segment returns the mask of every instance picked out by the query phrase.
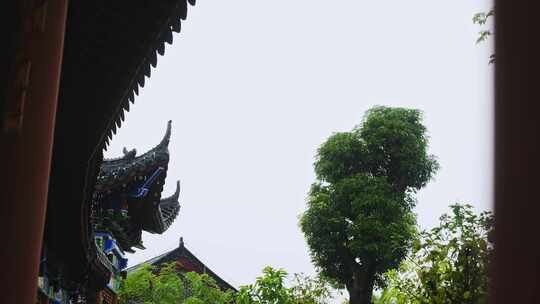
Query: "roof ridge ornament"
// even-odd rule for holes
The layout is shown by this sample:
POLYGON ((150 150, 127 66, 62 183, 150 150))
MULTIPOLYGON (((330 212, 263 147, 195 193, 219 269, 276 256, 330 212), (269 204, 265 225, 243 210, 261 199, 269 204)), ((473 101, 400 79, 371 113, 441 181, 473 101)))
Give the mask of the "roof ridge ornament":
POLYGON ((131 150, 127 150, 127 149, 125 146, 122 151, 124 155, 124 158, 128 159, 132 159, 135 158, 136 154, 136 150, 135 148, 131 150))
POLYGON ((177 202, 179 197, 180 191, 180 181, 178 180, 176 184, 176 188, 174 193, 171 195, 167 197, 161 198, 160 202, 177 202))
POLYGON ((176 184, 176 188, 175 192, 171 195, 167 197, 161 198, 159 202, 160 206, 163 208, 167 206, 168 207, 172 206, 180 208, 179 207, 179 201, 178 201, 180 193, 181 188, 180 187, 180 181, 178 180, 176 184))
POLYGON ((157 148, 167 148, 170 141, 172 125, 172 120, 169 120, 167 124, 167 126, 165 134, 163 138, 159 144, 158 144, 157 148))

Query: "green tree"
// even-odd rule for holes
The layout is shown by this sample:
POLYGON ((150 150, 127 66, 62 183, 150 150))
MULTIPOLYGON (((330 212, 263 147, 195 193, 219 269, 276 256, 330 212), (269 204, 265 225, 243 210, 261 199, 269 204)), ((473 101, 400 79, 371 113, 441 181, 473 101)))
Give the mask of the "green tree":
POLYGON ((374 107, 368 111, 361 125, 348 132, 334 134, 320 146, 314 166, 317 180, 312 186, 307 199, 308 208, 301 217, 300 226, 305 235, 313 261, 324 276, 332 280, 334 284, 345 287, 349 293, 351 304, 370 303, 374 286, 382 284, 381 275, 390 269, 397 268, 405 256, 416 231, 415 226, 416 221, 412 210, 415 202, 414 193, 426 185, 438 168, 436 160, 427 153, 428 140, 420 111, 411 109, 382 107, 374 107))
POLYGON ((378 303, 383 304, 395 303, 414 304, 444 304, 463 303, 470 304, 487 303, 488 273, 488 265, 493 249, 492 235, 494 220, 491 212, 484 212, 478 215, 474 213, 472 206, 455 204, 450 206, 452 213, 443 215, 440 219, 440 225, 428 231, 422 232, 414 243, 414 250, 409 260, 403 263, 399 271, 392 271, 386 274, 389 284, 383 291, 378 303))
MULTIPOLYGON (((152 274, 150 265, 145 264, 138 270, 133 273, 130 273, 127 278, 122 281, 121 286, 119 292, 119 299, 121 304, 127 304, 130 300, 135 301, 141 303, 149 303, 153 300, 153 296, 150 292, 156 277, 152 274)), ((178 293, 182 292, 179 288, 178 293)))
POLYGON ((291 304, 293 303, 291 291, 286 287, 284 281, 287 275, 287 272, 281 269, 274 269, 271 267, 265 267, 263 270, 263 275, 257 278, 255 284, 240 287, 237 297, 237 304, 291 304))
POLYGON ((294 274, 291 288, 287 287, 285 283, 287 276, 287 272, 281 269, 275 269, 271 267, 265 267, 263 270, 263 275, 257 278, 254 284, 241 287, 237 295, 236 304, 327 304, 331 299, 331 288, 328 282, 322 277, 311 278, 302 274, 294 274))
POLYGON ((221 291, 214 280, 206 274, 201 275, 193 272, 182 274, 177 272, 174 263, 170 263, 159 269, 158 271, 149 265, 144 265, 138 270, 128 275, 126 279, 122 282, 119 294, 120 304, 136 303, 147 304, 175 304, 179 303, 192 304, 200 304, 207 303, 224 304, 233 303, 233 294, 229 291, 225 292, 221 291))

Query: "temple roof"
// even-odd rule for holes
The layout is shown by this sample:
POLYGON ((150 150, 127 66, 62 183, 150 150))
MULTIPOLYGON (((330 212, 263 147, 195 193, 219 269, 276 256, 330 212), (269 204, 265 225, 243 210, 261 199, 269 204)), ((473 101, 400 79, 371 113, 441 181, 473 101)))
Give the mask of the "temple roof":
POLYGON ((179 271, 184 272, 190 272, 192 271, 201 274, 207 274, 215 280, 219 287, 223 290, 230 290, 236 292, 238 290, 220 277, 195 256, 194 254, 185 247, 182 236, 179 243, 179 247, 143 262, 128 268, 127 273, 138 270, 143 264, 148 264, 157 267, 159 267, 164 264, 172 262, 176 262, 179 271))
POLYGON ((164 168, 165 174, 161 174, 159 179, 163 180, 165 176, 169 161, 169 156, 168 145, 170 141, 171 131, 171 122, 169 119, 165 135, 158 145, 142 155, 136 156, 136 149, 129 151, 124 147, 124 156, 116 159, 106 159, 102 162, 97 179, 96 186, 96 191, 106 191, 129 183, 140 176, 151 174, 152 170, 158 167, 164 168))
POLYGON ((167 230, 179 214, 180 206, 179 201, 180 185, 178 181, 173 195, 165 198, 161 198, 163 187, 167 173, 169 158, 168 146, 171 135, 171 121, 168 121, 165 135, 158 145, 138 157, 135 149, 128 151, 124 147, 124 157, 103 160, 96 186, 96 199, 103 204, 120 195, 126 197, 129 205, 128 209, 129 221, 116 222, 112 221, 108 222, 109 227, 112 231, 122 249, 128 252, 132 252, 131 247, 145 249, 142 243, 141 234, 142 230, 152 233, 161 234, 167 230))

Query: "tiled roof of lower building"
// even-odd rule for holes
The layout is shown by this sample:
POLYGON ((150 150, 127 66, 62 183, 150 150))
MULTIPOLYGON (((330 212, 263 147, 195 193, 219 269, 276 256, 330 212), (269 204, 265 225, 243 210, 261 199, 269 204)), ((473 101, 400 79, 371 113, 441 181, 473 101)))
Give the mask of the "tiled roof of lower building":
POLYGON ((185 272, 190 272, 192 271, 201 274, 207 274, 215 280, 219 287, 223 290, 232 290, 236 293, 237 289, 220 277, 195 256, 195 255, 184 246, 183 238, 180 238, 180 242, 179 247, 164 253, 139 264, 133 266, 127 269, 128 273, 135 271, 145 264, 147 264, 158 267, 167 263, 176 262, 180 271, 185 272))

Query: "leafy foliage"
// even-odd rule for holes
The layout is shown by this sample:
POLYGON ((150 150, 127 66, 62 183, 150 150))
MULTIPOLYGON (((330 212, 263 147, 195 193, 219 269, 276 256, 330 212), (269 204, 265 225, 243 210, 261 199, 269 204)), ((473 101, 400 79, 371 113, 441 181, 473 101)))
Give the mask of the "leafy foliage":
POLYGON ((287 304, 292 303, 292 296, 290 290, 285 287, 284 280, 287 275, 287 272, 281 269, 274 269, 270 267, 265 267, 263 270, 263 276, 258 277, 253 285, 243 286, 240 289, 237 298, 237 304, 287 304))
MULTIPOLYGON (((154 297, 151 295, 150 291, 152 287, 156 277, 152 274, 150 265, 145 264, 140 269, 135 272, 128 275, 127 278, 123 280, 119 292, 120 304, 127 304, 129 300, 131 300, 142 303, 151 303, 154 297)), ((178 288, 178 293, 182 292, 178 288)))
POLYGON ((241 287, 237 295, 236 304, 325 304, 331 299, 330 286, 327 281, 320 277, 314 279, 300 274, 295 274, 293 280, 293 286, 289 288, 285 286, 285 280, 287 276, 287 272, 281 269, 275 269, 266 266, 263 270, 263 275, 257 278, 254 284, 241 287))
POLYGON ((442 215, 440 225, 429 231, 422 232, 415 243, 412 257, 402 265, 399 271, 392 271, 386 274, 389 284, 378 299, 378 303, 382 304, 389 303, 412 303, 416 304, 433 303, 437 304, 456 303, 487 303, 488 269, 488 264, 493 248, 493 244, 490 240, 490 236, 493 230, 493 215, 489 212, 484 212, 478 215, 473 212, 472 205, 451 205, 452 215, 442 215))
MULTIPOLYGON (((490 11, 477 13, 473 16, 472 20, 474 24, 478 24, 480 26, 485 26, 489 19, 494 16, 495 11, 493 9, 488 10, 490 11)), ((476 41, 477 44, 486 41, 493 33, 494 32, 490 29, 483 29, 479 31, 478 35, 479 35, 476 41)), ((495 62, 495 54, 490 55, 490 60, 489 62, 490 64, 495 62)))
POLYGON ((421 113, 417 110, 400 108, 374 107, 368 111, 362 124, 351 131, 332 135, 319 149, 314 166, 317 180, 312 186, 307 199, 308 208, 301 217, 300 224, 310 248, 312 259, 323 275, 332 280, 337 285, 345 286, 351 296, 351 303, 369 303, 373 286, 381 283, 381 274, 398 266, 405 256, 415 233, 415 217, 411 210, 415 202, 413 195, 416 191, 426 185, 438 168, 438 164, 434 157, 427 154, 428 140, 425 127, 421 124, 421 113), (361 295, 363 300, 352 299, 361 295))
POLYGON ((332 299, 331 288, 329 282, 324 278, 318 275, 315 279, 302 274, 293 274, 293 284, 291 288, 292 296, 296 304, 323 304, 328 303, 329 300, 332 299))
POLYGON ((234 296, 231 291, 224 292, 220 289, 215 280, 206 274, 201 275, 194 272, 187 272, 185 276, 189 290, 189 295, 186 299, 184 303, 187 304, 197 304, 214 303, 218 304, 233 303, 234 296))
POLYGON ((185 275, 177 272, 174 263, 170 263, 159 269, 159 272, 149 265, 143 265, 142 268, 128 275, 122 283, 119 294, 120 302, 122 304, 140 303, 141 304, 175 304, 179 303, 194 304, 212 303, 221 304, 233 303, 233 295, 230 291, 226 292, 221 291, 214 280, 206 274, 201 275, 193 272, 186 273, 185 275))

